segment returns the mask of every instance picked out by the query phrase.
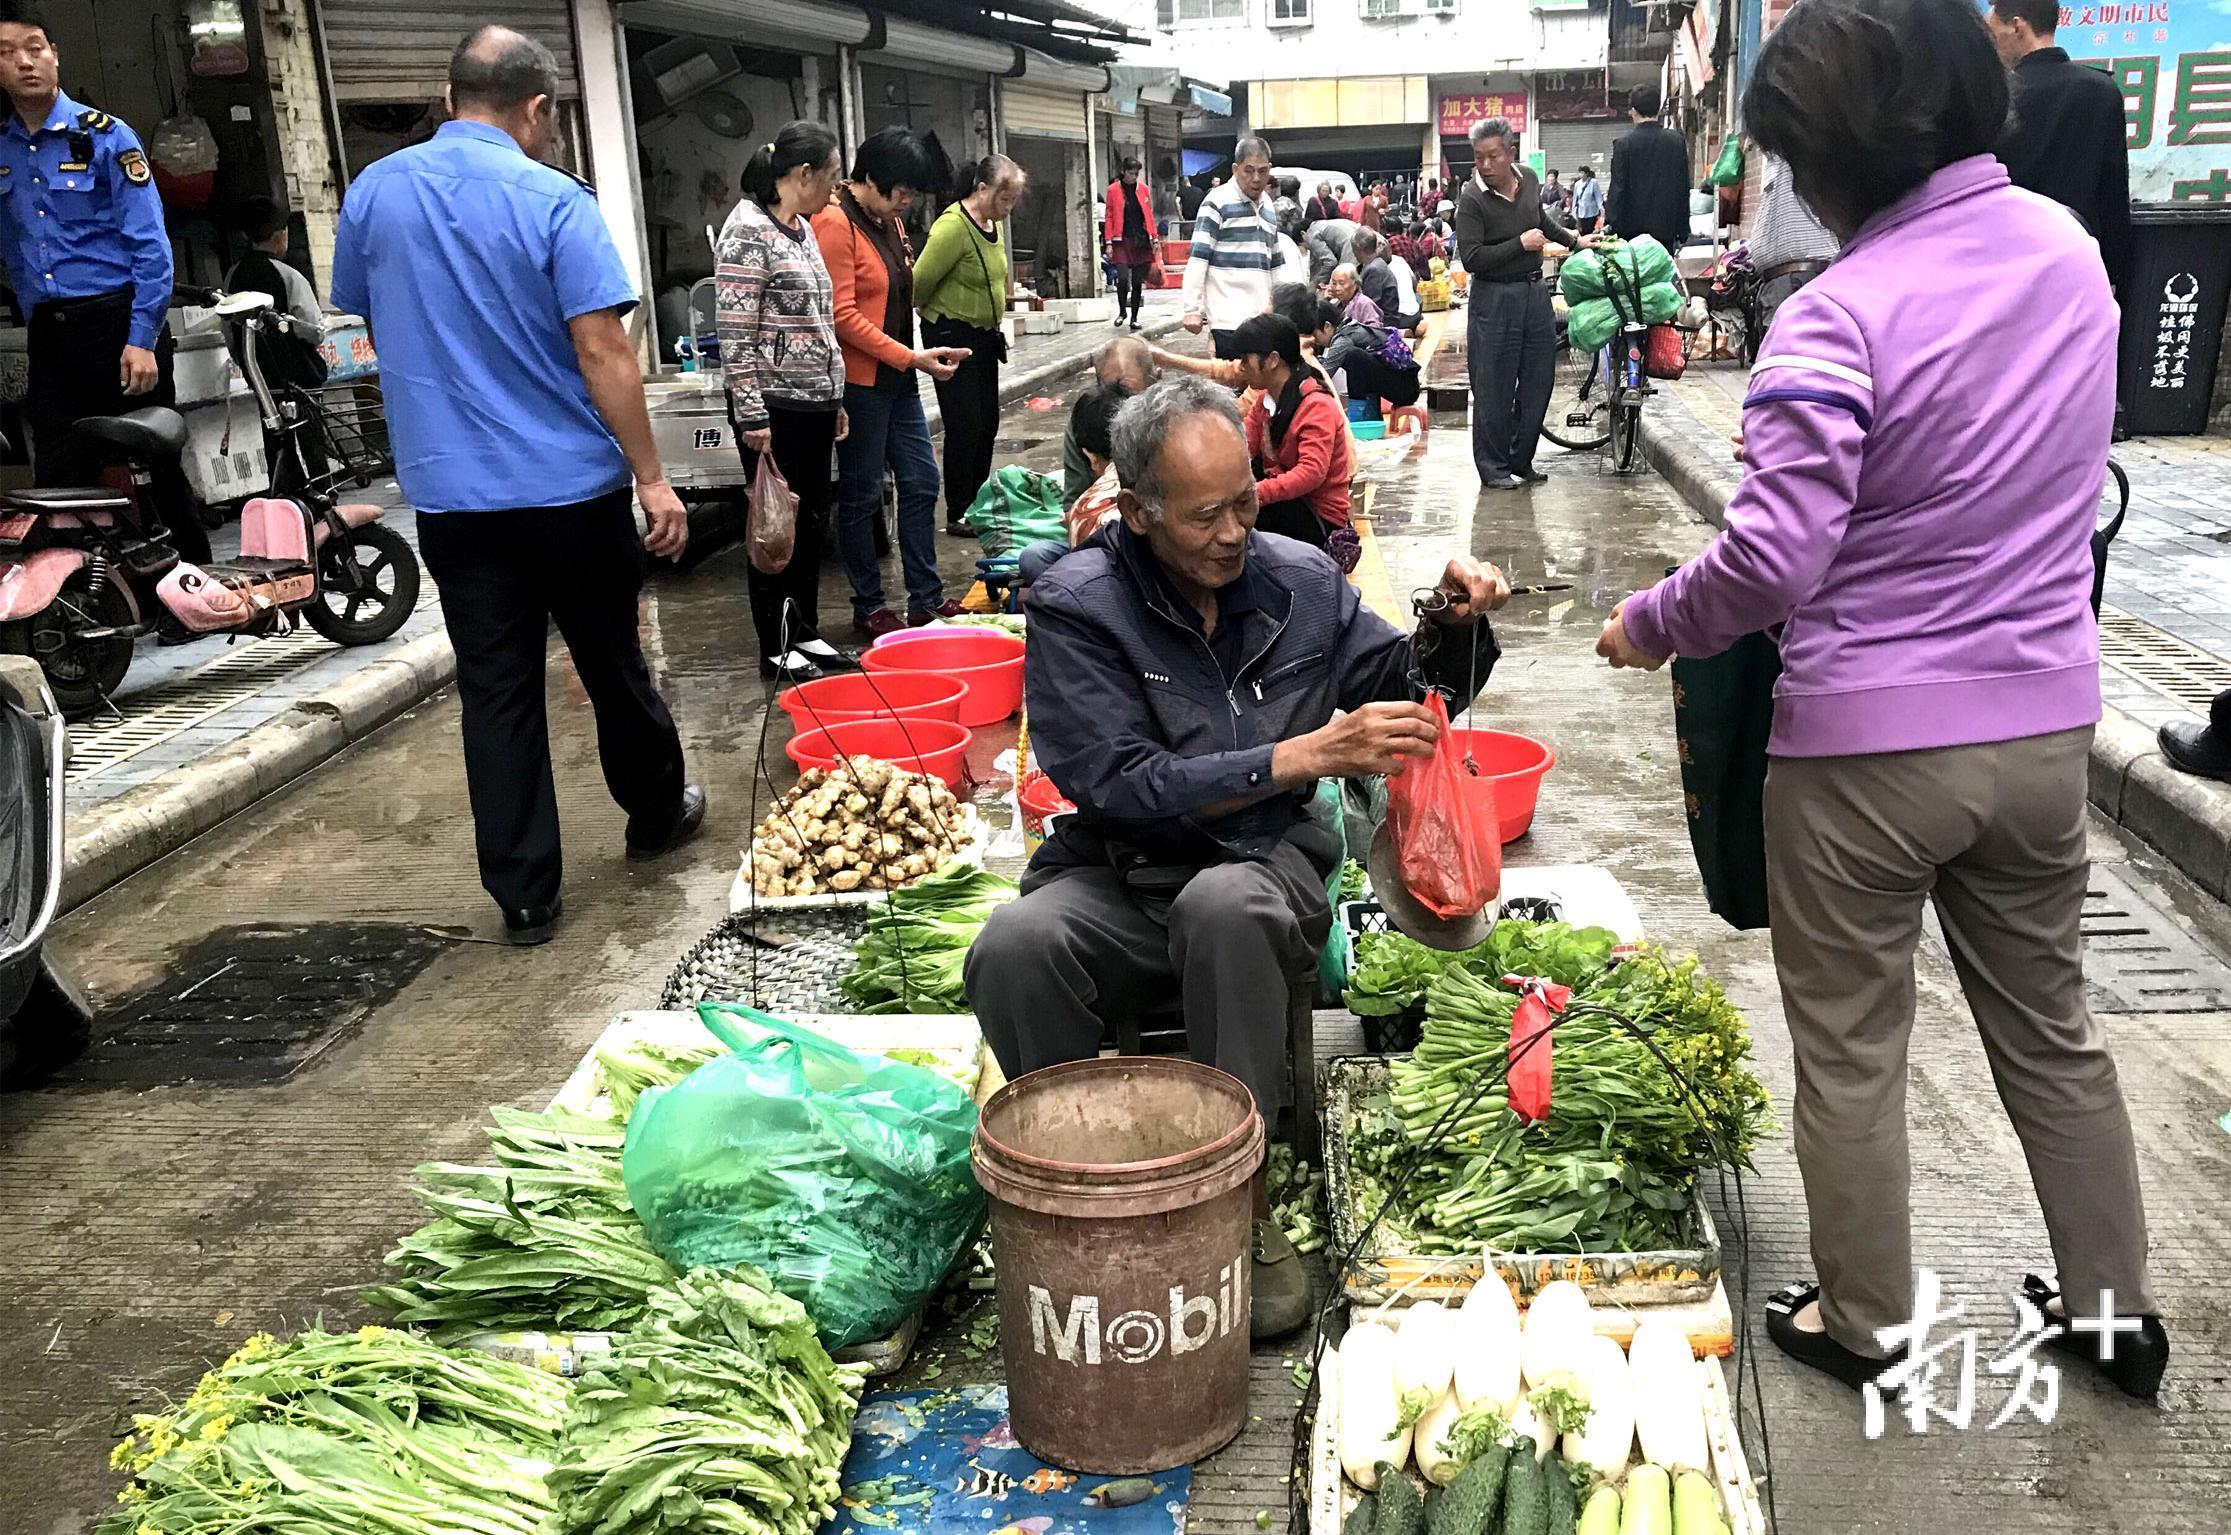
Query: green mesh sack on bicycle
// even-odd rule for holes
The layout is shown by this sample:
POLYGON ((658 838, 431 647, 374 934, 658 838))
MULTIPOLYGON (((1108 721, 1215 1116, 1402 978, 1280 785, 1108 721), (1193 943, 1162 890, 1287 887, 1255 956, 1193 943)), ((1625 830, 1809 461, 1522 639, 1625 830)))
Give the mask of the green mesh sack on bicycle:
POLYGON ((1572 304, 1604 298, 1604 280, 1603 257, 1595 250, 1580 250, 1566 258, 1557 271, 1558 291, 1572 304))
POLYGON ((1067 539, 1060 479, 1012 464, 996 471, 986 482, 964 514, 965 521, 978 533, 982 553, 988 556, 1004 555, 1036 542, 1067 539))
POLYGON ((624 1186, 654 1249, 678 1271, 752 1263, 809 1312, 831 1350, 887 1336, 932 1293, 979 1227, 985 1204, 969 1164, 977 1108, 959 1086, 930 1069, 851 1050, 755 1009, 706 1003, 698 1017, 733 1053, 708 1061, 671 1088, 654 1088, 639 1098, 628 1125, 622 1160, 624 1186))
POLYGON ((1573 347, 1584 354, 1595 353, 1608 343, 1617 332, 1621 323, 1619 313, 1608 298, 1596 297, 1569 305, 1566 319, 1568 340, 1573 347))

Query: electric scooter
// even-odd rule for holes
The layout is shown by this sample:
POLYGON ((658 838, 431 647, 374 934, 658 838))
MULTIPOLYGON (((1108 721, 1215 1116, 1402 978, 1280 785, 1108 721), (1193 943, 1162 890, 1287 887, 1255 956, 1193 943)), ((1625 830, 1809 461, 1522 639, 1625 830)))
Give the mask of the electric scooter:
POLYGON ((45 950, 44 939, 58 907, 63 867, 64 731, 62 716, 36 663, 24 656, 0 655, 0 1088, 31 1086, 77 1056, 89 1041, 93 1019, 80 991, 45 950))
POLYGON ((96 487, 23 490, 0 497, 0 651, 32 656, 43 671, 65 718, 80 719, 109 702, 130 666, 136 640, 166 618, 190 635, 290 633, 298 616, 323 637, 348 647, 377 643, 394 635, 416 607, 420 584, 419 562, 406 539, 379 524, 378 506, 338 504, 336 491, 348 471, 313 473, 305 437, 318 429, 315 403, 300 390, 275 391, 265 377, 259 349, 265 337, 300 323, 275 310, 268 295, 180 289, 213 307, 224 328, 228 349, 248 383, 273 452, 272 495, 249 500, 241 512, 241 555, 201 567, 181 560, 150 496, 156 468, 174 466, 187 445, 187 426, 177 411, 157 406, 75 422, 77 434, 107 449, 114 461, 96 487))

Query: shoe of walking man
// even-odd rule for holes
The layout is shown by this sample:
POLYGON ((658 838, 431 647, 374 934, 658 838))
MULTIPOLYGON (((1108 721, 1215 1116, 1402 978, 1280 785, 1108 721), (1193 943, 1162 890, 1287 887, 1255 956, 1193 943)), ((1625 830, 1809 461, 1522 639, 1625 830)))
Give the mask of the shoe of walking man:
POLYGON ((2171 722, 2160 727, 2157 739, 2165 760, 2173 767, 2193 775, 2231 782, 2231 690, 2226 690, 2213 698, 2208 723, 2198 724, 2188 721, 2171 722))
POLYGON ((469 34, 450 61, 449 120, 426 142, 378 160, 349 186, 337 235, 331 288, 338 308, 366 315, 380 356, 399 486, 418 511, 419 547, 443 597, 443 619, 456 652, 466 768, 481 877, 515 944, 547 941, 561 912, 561 844, 544 700, 547 629, 555 622, 594 710, 604 779, 627 818, 629 857, 655 857, 693 836, 706 813, 703 791, 685 782, 681 740, 647 669, 637 628, 638 565, 632 500, 640 500, 650 524, 641 545, 656 556, 678 555, 688 539, 684 509, 660 470, 634 351, 621 320, 638 298, 587 185, 539 161, 555 140, 557 67, 543 43, 492 24, 469 34))

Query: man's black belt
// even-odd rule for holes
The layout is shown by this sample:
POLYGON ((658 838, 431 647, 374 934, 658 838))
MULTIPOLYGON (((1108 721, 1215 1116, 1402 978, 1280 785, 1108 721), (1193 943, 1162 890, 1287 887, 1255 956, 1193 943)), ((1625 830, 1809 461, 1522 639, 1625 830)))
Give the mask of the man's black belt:
POLYGON ((126 287, 99 294, 44 300, 35 306, 34 314, 66 315, 108 305, 121 300, 129 301, 134 294, 131 288, 126 287))
POLYGON ((1472 280, 1480 283, 1497 284, 1510 284, 1543 281, 1542 275, 1538 270, 1525 275, 1506 277, 1476 277, 1472 280))

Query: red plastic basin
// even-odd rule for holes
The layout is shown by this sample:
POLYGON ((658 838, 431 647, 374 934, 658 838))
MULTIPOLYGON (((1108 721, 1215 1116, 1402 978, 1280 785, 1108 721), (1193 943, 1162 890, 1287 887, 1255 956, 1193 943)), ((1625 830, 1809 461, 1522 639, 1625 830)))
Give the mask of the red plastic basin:
POLYGON ((921 718, 957 722, 959 706, 967 691, 965 684, 951 678, 927 673, 888 673, 877 677, 861 674, 829 676, 788 687, 778 695, 778 703, 789 714, 795 731, 804 732, 836 724, 871 718, 921 718))
POLYGON ((1022 639, 999 632, 986 630, 933 636, 869 650, 862 655, 862 666, 871 674, 906 672, 939 674, 962 680, 969 690, 960 705, 957 719, 963 726, 987 726, 1011 716, 1022 703, 1025 644, 1022 639))
POLYGON ((801 769, 835 767, 841 758, 862 757, 884 760, 907 770, 935 774, 957 789, 963 783, 965 755, 974 735, 968 728, 952 721, 925 719, 868 719, 848 722, 798 734, 785 746, 786 754, 801 769))
POLYGON ((1481 777, 1492 781, 1501 842, 1507 843, 1527 834, 1536 811, 1542 780, 1555 764, 1555 753, 1545 744, 1520 734, 1490 730, 1451 728, 1459 746, 1467 750, 1481 777))

